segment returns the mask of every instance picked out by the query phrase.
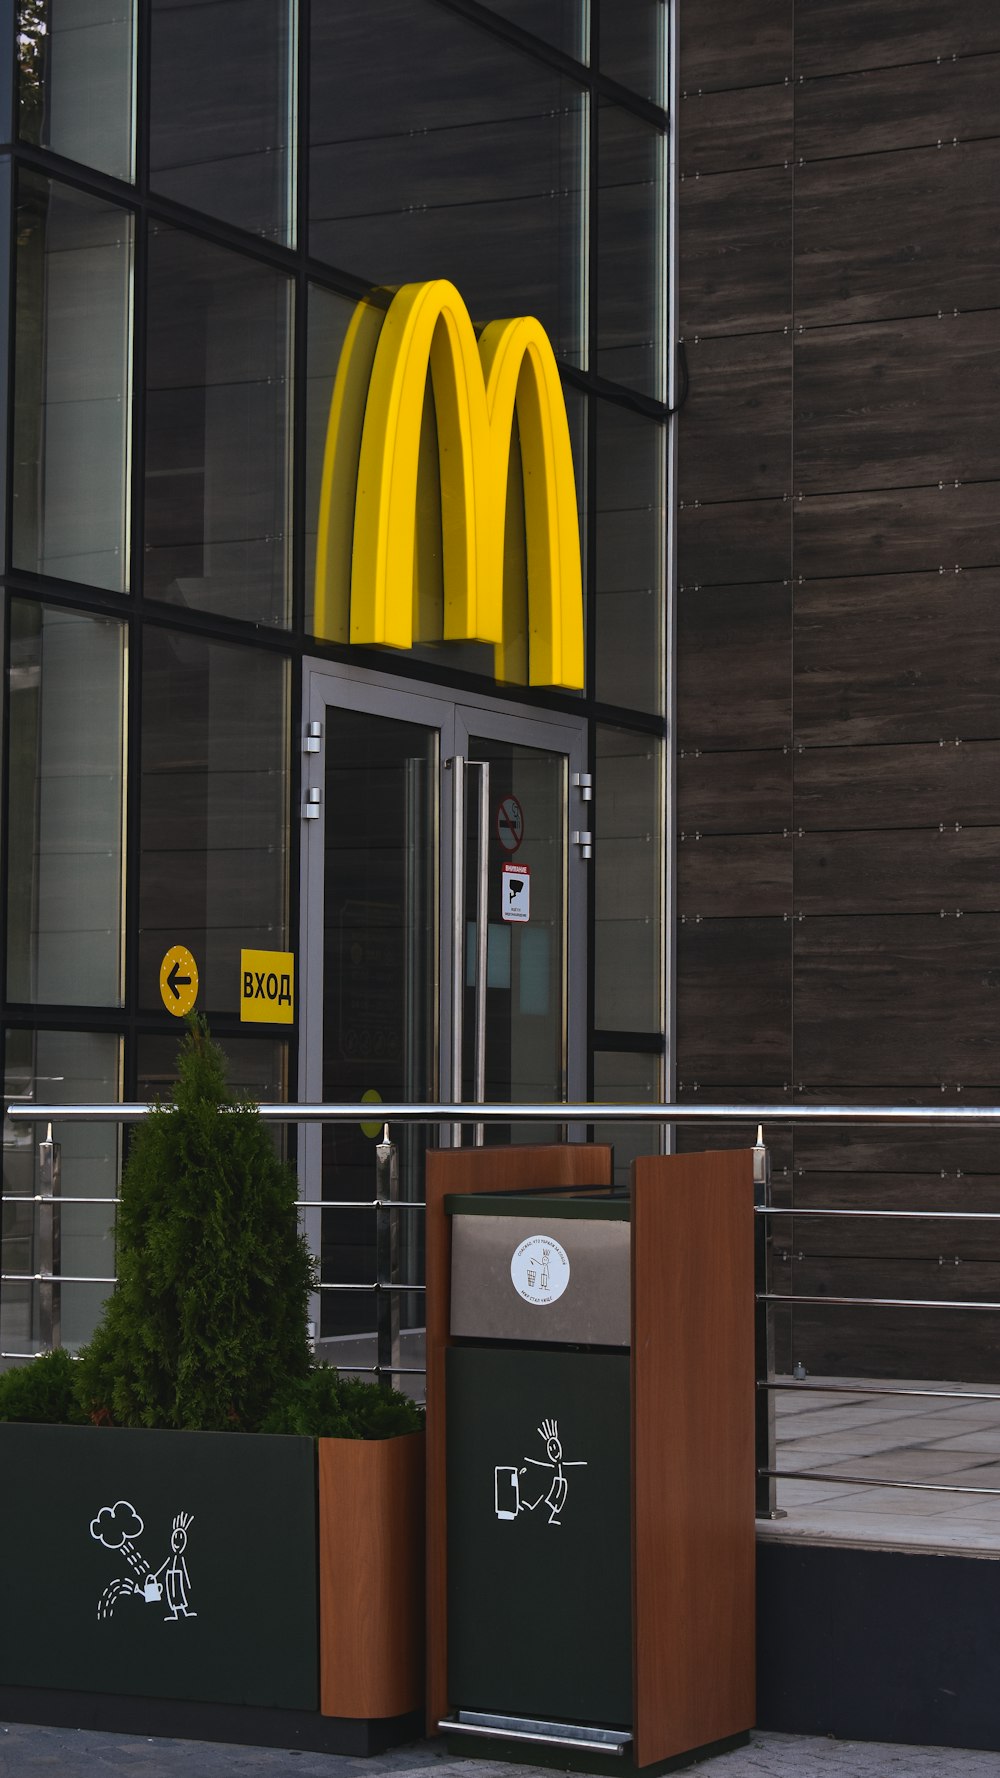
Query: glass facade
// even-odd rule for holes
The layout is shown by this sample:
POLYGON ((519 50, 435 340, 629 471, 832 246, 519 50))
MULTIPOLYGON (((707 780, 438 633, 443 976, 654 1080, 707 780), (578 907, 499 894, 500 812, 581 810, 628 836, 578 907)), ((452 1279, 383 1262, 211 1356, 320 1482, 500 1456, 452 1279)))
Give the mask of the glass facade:
MULTIPOLYGON (((317 658, 504 700, 539 717, 571 714, 586 725, 594 790, 586 971, 591 1089, 612 1098, 660 1091, 665 1007, 662 905, 666 720, 666 227, 665 4, 602 8, 599 33, 585 0, 501 0, 467 9, 430 0, 66 0, 20 0, 7 53, 19 107, 11 171, 13 328, 4 494, 10 515, 4 602, 6 965, 0 1014, 8 1094, 22 1098, 147 1096, 169 1084, 178 1028, 161 999, 160 962, 171 945, 186 944, 199 961, 199 1004, 231 1058, 234 1083, 266 1098, 295 1093, 301 1058, 300 1025, 240 1024, 241 949, 293 951, 300 979, 324 963, 298 954, 304 770, 299 733, 303 662, 317 658), (364 380, 395 288, 440 277, 456 284, 475 323, 534 314, 548 331, 562 375, 576 471, 584 572, 586 683, 578 693, 528 685, 523 463, 515 425, 507 513, 508 672, 499 684, 491 646, 442 640, 441 483, 433 393, 426 394, 418 487, 418 606, 412 651, 352 647, 347 626, 359 435, 339 434, 334 489, 327 487, 337 391, 348 371, 364 380)), ((69 1134, 63 1168, 114 1193, 119 1147, 110 1125, 69 1134)), ((529 988, 544 973, 541 887, 537 923, 510 937, 525 1042, 542 1040, 529 988)), ((3 1344, 38 1341, 40 1303, 30 1286, 0 1293, 3 1344)), ((104 1276, 108 1220, 97 1210, 64 1231, 79 1271, 104 1276)), ((22 1125, 5 1132, 5 1190, 27 1193, 35 1163, 22 1125)), ((105 1287, 95 1283, 62 1303, 64 1337, 83 1338, 105 1287)), ((33 1212, 4 1205, 4 1235, 32 1270, 33 1212)), ((336 772, 363 766, 342 752, 336 772)))

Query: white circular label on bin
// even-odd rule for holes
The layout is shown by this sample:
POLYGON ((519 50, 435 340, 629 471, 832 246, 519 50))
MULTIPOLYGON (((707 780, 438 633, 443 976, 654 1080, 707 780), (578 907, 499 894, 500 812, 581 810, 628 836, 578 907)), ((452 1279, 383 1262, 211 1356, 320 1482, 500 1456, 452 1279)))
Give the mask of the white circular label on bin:
POLYGON ((559 1299, 567 1288, 570 1276, 570 1263, 568 1255, 560 1243, 545 1232, 522 1241, 512 1256, 510 1271, 514 1287, 523 1300, 535 1306, 547 1306, 559 1299))

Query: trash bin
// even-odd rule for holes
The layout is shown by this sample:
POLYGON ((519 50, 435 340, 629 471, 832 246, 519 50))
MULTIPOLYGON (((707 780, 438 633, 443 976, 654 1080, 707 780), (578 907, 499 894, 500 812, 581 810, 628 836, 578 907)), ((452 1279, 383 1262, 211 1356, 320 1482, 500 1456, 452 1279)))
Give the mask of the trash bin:
POLYGON ((615 1751, 629 1743, 632 1710, 630 1498, 630 1233, 628 1200, 577 1190, 572 1193, 482 1194, 448 1197, 444 1208, 452 1218, 451 1347, 447 1354, 448 1460, 449 1691, 461 1723, 480 1718, 492 1728, 558 1719, 588 1745, 615 1751))
POLYGON ((638 1157, 627 1199, 580 1181, 611 1178, 611 1152, 598 1144, 433 1151, 427 1157, 428 1720, 467 1754, 522 1757, 581 1771, 636 1774, 704 1757, 745 1742, 754 1714, 754 1416, 753 1158, 749 1150, 638 1157))

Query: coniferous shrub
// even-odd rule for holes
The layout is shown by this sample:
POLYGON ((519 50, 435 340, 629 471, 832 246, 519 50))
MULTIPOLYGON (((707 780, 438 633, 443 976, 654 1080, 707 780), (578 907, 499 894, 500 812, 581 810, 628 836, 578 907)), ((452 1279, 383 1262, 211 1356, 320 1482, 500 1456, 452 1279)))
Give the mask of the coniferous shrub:
POLYGON ((366 1381, 340 1376, 335 1367, 319 1364, 304 1378, 294 1379, 280 1392, 263 1424, 262 1431, 307 1436, 373 1440, 384 1439, 424 1429, 424 1414, 408 1396, 366 1381))
POLYGON ((232 1099, 228 1091, 225 1062, 203 1019, 191 1017, 180 1051, 172 1106, 157 1106, 136 1131, 123 1175, 117 1229, 118 1286, 76 1368, 79 1398, 91 1419, 124 1426, 255 1431, 290 1381, 307 1376, 310 1366, 306 1321, 313 1266, 297 1227, 295 1174, 279 1157, 252 1101, 232 1099))
POLYGON ((0 1421, 82 1424, 87 1419, 76 1397, 77 1367, 66 1350, 57 1349, 27 1364, 0 1374, 0 1421))

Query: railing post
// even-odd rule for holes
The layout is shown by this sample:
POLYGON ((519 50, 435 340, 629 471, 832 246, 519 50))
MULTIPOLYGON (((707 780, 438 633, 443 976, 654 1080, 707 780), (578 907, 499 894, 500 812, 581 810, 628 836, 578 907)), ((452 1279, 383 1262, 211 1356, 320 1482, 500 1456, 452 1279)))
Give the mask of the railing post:
POLYGON ((52 1350, 61 1344, 61 1294, 58 1277, 61 1267, 61 1233, 59 1208, 52 1200, 60 1195, 61 1187, 61 1145, 53 1140, 52 1126, 49 1122, 46 1136, 39 1144, 39 1191, 44 1201, 38 1205, 38 1246, 37 1269, 41 1276, 39 1284, 39 1339, 45 1350, 52 1350))
POLYGON ((773 1519, 785 1516, 776 1506, 776 1481, 773 1475, 764 1473, 775 1469, 775 1409, 773 1391, 763 1386, 773 1378, 773 1329, 769 1303, 765 1300, 768 1290, 770 1232, 769 1217, 756 1213, 770 1204, 771 1171, 770 1154, 763 1141, 763 1128, 759 1125, 753 1155, 754 1194, 755 1318, 755 1372, 756 1376, 755 1435, 756 1476, 755 1487, 755 1517, 773 1519))
POLYGON ((389 1139, 389 1123, 385 1123, 382 1139, 376 1144, 376 1316, 377 1346, 376 1359, 378 1382, 388 1388, 398 1388, 400 1384, 400 1296, 396 1287, 400 1281, 398 1229, 398 1212, 392 1207, 399 1199, 399 1177, 398 1146, 389 1139))

